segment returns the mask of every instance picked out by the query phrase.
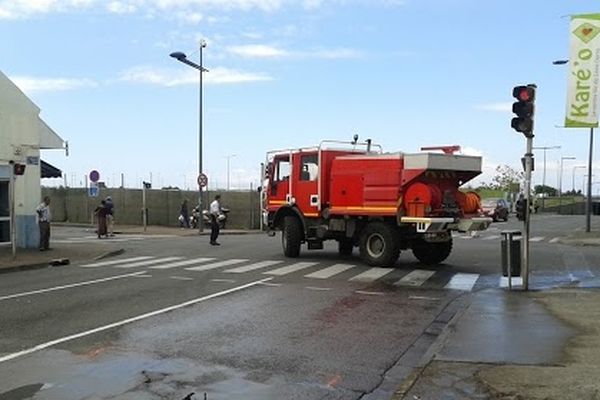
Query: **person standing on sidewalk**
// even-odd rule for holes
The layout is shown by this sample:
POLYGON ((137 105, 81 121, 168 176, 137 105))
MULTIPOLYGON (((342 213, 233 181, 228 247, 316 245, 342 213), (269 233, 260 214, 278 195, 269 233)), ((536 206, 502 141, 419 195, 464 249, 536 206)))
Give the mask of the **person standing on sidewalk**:
POLYGON ((183 228, 183 227, 188 228, 190 227, 189 223, 189 219, 188 200, 184 199, 181 204, 180 209, 180 214, 179 219, 180 223, 180 227, 183 228))
POLYGON ((40 236, 39 249, 41 251, 49 250, 50 228, 51 216, 51 212, 49 206, 51 201, 49 196, 45 196, 42 203, 36 208, 36 212, 38 217, 38 223, 40 236))
POLYGON ((217 242, 217 240, 220 231, 219 226, 218 218, 221 213, 220 198, 221 197, 218 193, 214 198, 214 202, 211 202, 209 210, 211 221, 211 229, 210 244, 217 246, 221 244, 217 242))
POLYGON ((107 196, 105 200, 106 214, 107 237, 113 237, 114 235, 114 204, 112 199, 111 196, 107 196))
POLYGON ((102 236, 108 237, 107 230, 107 220, 108 210, 106 206, 106 201, 102 200, 100 205, 95 208, 94 213, 97 218, 97 235, 98 239, 102 239, 102 236))

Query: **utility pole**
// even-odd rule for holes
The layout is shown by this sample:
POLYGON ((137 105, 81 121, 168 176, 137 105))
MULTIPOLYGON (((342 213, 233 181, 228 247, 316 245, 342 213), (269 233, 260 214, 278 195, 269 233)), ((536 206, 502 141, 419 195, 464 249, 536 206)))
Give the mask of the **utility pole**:
MULTIPOLYGON (((532 147, 533 150, 543 150, 543 177, 542 182, 543 190, 545 190, 546 184, 546 151, 548 150, 561 149, 561 146, 547 146, 545 147, 532 147)), ((545 204, 545 197, 546 196, 542 197, 542 208, 544 208, 545 204)))

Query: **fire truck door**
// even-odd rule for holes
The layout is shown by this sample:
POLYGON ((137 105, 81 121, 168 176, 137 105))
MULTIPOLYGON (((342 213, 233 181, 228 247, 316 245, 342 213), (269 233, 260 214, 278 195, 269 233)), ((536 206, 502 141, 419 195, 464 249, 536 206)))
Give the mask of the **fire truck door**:
POLYGON ((269 201, 268 206, 276 208, 289 202, 289 198, 290 176, 291 168, 289 155, 275 157, 270 175, 269 196, 269 201))
POLYGON ((300 158, 296 172, 297 174, 297 183, 293 189, 293 193, 297 205, 304 215, 309 216, 318 216, 319 209, 318 208, 319 203, 318 192, 318 156, 316 152, 311 154, 303 154, 298 158, 300 158))

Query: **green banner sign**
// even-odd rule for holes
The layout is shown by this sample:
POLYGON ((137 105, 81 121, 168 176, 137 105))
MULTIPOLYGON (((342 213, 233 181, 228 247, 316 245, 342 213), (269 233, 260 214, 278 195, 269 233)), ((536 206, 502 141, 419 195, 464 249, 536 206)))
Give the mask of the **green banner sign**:
POLYGON ((600 85, 600 14, 584 14, 571 16, 570 33, 570 44, 569 69, 565 127, 598 127, 598 89, 600 85))

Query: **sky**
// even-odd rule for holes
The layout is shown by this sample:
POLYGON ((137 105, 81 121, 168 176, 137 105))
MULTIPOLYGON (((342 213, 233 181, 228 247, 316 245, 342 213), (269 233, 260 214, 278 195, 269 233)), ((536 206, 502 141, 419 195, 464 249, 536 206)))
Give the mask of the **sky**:
MULTIPOLYGON (((576 188, 581 188, 586 170, 572 167, 587 164, 589 129, 563 129, 568 67, 552 65, 551 61, 568 57, 569 14, 600 12, 597 1, 497 0, 217 0, 0 0, 0 70, 42 109, 41 118, 70 145, 68 158, 63 151, 44 151, 42 157, 65 172, 66 179, 44 180, 45 185, 83 186, 86 174, 95 169, 109 186, 119 185, 123 174, 125 186, 140 188, 143 180, 152 181, 153 187, 174 186, 196 190, 198 168, 199 72, 169 56, 170 52, 181 51, 198 64, 200 40, 205 40, 203 86, 203 169, 209 179, 209 188, 227 188, 246 189, 259 185, 259 167, 268 150, 314 146, 325 139, 350 140, 354 134, 382 145, 385 151, 418 152, 422 146, 459 144, 465 154, 483 156, 484 172, 474 183, 490 181, 499 163, 521 169, 520 159, 525 151, 525 137, 510 128, 513 85, 532 83, 538 84, 534 146, 562 146, 546 152, 546 185, 557 187, 559 157, 577 157, 564 162, 563 190, 571 189, 574 170, 576 188)), ((533 183, 543 183, 543 151, 537 151, 533 183)), ((600 182, 600 166, 594 163, 594 180, 600 182)))

